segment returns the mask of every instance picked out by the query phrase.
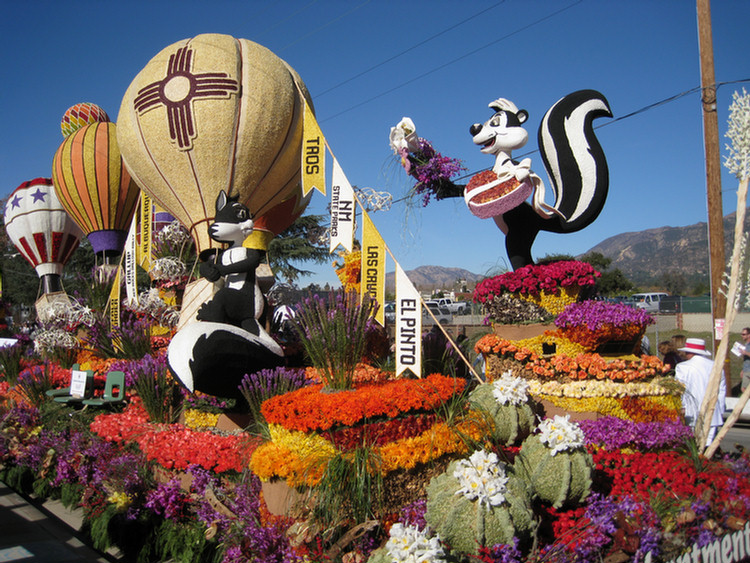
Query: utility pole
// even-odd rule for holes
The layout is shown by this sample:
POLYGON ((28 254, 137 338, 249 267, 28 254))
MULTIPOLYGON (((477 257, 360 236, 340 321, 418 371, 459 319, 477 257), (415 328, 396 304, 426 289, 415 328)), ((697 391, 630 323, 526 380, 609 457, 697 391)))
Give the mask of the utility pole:
MULTIPOLYGON (((703 122, 706 171, 710 281, 712 300, 712 315, 714 327, 714 350, 718 349, 721 329, 729 331, 731 327, 723 326, 726 316, 727 298, 720 292, 725 266, 725 258, 720 153, 718 129, 717 102, 714 68, 710 0, 697 0, 697 14, 702 93, 701 97, 703 122)), ((724 370, 728 393, 731 387, 730 363, 728 357, 725 361, 724 370)))

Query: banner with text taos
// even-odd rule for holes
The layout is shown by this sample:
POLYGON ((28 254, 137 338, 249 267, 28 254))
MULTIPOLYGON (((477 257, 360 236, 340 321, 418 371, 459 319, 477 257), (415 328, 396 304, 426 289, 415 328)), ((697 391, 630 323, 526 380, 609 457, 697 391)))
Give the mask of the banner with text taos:
POLYGON ((313 189, 318 190, 321 194, 326 195, 325 178, 325 140, 310 106, 305 102, 304 107, 302 160, 301 164, 302 176, 302 192, 304 197, 313 189))
POLYGON ((396 329, 395 333, 396 343, 396 376, 401 375, 406 369, 410 369, 415 376, 421 377, 421 358, 422 354, 421 347, 421 301, 419 293, 413 285, 400 265, 396 262, 396 329))
POLYGON ((335 157, 333 163, 332 181, 330 207, 330 253, 333 253, 340 244, 350 253, 353 248, 355 217, 355 199, 353 190, 335 157))

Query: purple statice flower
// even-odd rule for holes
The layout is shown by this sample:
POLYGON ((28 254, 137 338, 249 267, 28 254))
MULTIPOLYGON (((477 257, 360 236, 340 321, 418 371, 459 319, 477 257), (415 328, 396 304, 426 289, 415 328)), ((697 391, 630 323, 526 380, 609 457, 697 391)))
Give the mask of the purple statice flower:
POLYGON ((586 326, 590 331, 595 331, 606 326, 623 327, 634 325, 644 327, 655 322, 653 317, 643 309, 638 309, 624 304, 599 301, 588 300, 569 304, 555 320, 555 325, 560 328, 586 326))
POLYGON ((620 449, 627 447, 643 450, 650 450, 662 448, 668 448, 672 449, 682 445, 692 437, 691 429, 679 421, 668 420, 660 422, 636 422, 608 415, 597 420, 582 420, 579 424, 588 444, 597 445, 609 450, 620 449))

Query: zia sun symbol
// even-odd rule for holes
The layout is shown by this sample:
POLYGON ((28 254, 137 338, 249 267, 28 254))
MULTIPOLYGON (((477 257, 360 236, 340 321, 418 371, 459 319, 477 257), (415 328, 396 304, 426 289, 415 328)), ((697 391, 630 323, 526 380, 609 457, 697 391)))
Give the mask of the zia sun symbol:
POLYGON ((166 76, 161 80, 152 83, 140 90, 134 100, 134 108, 140 115, 155 107, 162 106, 166 107, 170 137, 177 145, 180 150, 190 150, 196 134, 192 105, 197 98, 228 98, 234 93, 238 93, 240 89, 239 83, 221 72, 193 74, 191 70, 193 50, 186 45, 170 56, 166 76))

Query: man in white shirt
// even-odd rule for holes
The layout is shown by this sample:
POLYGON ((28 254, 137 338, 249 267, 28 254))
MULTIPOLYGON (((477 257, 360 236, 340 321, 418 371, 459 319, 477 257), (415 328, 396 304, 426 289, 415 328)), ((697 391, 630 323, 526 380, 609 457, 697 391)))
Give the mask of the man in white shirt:
MULTIPOLYGON (((684 347, 678 350, 688 356, 686 361, 678 363, 675 369, 675 376, 677 380, 684 384, 686 388, 682 398, 683 409, 686 422, 690 427, 695 427, 697 418, 706 393, 710 375, 714 362, 710 359, 711 353, 706 350, 704 339, 688 338, 684 347)), ((710 444, 718 429, 723 423, 723 413, 725 409, 726 386, 724 377, 722 375, 716 404, 710 422, 710 429, 706 446, 710 444)))

